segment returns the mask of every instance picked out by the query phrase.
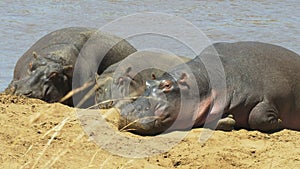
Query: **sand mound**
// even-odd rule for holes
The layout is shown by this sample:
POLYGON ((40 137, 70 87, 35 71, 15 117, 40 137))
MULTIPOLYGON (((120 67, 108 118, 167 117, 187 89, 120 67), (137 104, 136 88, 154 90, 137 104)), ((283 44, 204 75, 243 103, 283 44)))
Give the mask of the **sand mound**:
MULTIPOLYGON (((56 103, 51 105, 39 100, 22 97, 4 95, 0 95, 0 124, 1 128, 0 133, 0 168, 68 168, 240 168, 299 168, 300 164, 300 132, 288 130, 284 130, 273 134, 266 134, 255 131, 250 131, 242 130, 229 132, 215 131, 213 135, 206 143, 199 143, 199 135, 205 129, 194 129, 178 144, 167 152, 157 155, 145 158, 125 158, 111 153, 102 149, 93 142, 83 130, 82 126, 76 115, 75 109, 56 103)), ((133 135, 123 131, 128 137, 133 135)), ((112 146, 118 146, 113 143, 112 146)))

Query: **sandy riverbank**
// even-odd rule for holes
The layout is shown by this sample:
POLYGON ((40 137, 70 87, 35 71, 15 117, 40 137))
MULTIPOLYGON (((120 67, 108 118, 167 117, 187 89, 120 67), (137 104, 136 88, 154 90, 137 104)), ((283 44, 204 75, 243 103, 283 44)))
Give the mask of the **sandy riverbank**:
MULTIPOLYGON (((13 96, 4 95, 0 95, 0 160, 0 168, 46 168, 50 167, 55 168, 156 168, 264 168, 298 168, 300 165, 300 132, 285 130, 272 134, 266 134, 255 131, 249 131, 243 130, 228 132, 216 131, 210 139, 203 144, 198 142, 199 136, 203 129, 194 129, 178 144, 170 150, 162 154, 140 159, 138 158, 133 159, 121 157, 110 153, 100 148, 92 141, 88 137, 77 118, 74 109, 58 103, 53 104, 49 104, 39 100, 13 96), (56 126, 60 126, 60 129, 52 130, 56 126)), ((129 133, 123 132, 129 136, 129 133)))

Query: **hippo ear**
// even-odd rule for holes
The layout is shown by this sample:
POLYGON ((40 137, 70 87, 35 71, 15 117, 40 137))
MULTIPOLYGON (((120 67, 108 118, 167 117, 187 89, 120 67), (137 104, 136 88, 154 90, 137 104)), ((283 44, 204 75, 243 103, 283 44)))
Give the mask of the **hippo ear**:
POLYGON ((72 77, 73 75, 73 66, 71 65, 67 65, 69 66, 63 66, 63 74, 67 75, 68 77, 72 77))
POLYGON ((120 85, 124 85, 125 78, 123 77, 119 77, 117 81, 117 84, 120 85))
POLYGON ((128 67, 126 70, 126 74, 128 74, 131 70, 132 72, 132 67, 128 67))
POLYGON ((182 73, 179 79, 178 78, 178 83, 181 84, 187 83, 186 82, 188 77, 186 73, 182 73))
POLYGON ((151 74, 151 79, 154 80, 156 79, 156 77, 154 73, 151 74))
POLYGON ((190 87, 187 82, 188 80, 188 75, 186 73, 182 73, 180 77, 177 81, 177 82, 179 86, 179 87, 183 89, 184 88, 189 89, 190 87))
POLYGON ((117 79, 115 82, 115 84, 118 84, 116 85, 121 86, 128 82, 132 81, 133 80, 135 79, 129 74, 132 70, 132 67, 128 67, 125 72, 126 73, 122 75, 118 78, 117 79))
POLYGON ((39 58, 38 57, 37 53, 35 51, 32 53, 34 58, 35 59, 39 58))

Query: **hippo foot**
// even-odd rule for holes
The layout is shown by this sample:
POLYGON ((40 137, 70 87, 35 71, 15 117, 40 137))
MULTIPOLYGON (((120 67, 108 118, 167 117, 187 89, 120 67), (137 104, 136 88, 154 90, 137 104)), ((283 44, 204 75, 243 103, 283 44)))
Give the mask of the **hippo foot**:
POLYGON ((265 102, 259 102, 251 111, 249 117, 249 125, 251 129, 257 130, 268 133, 272 133, 283 129, 282 125, 282 121, 278 116, 279 112, 276 107, 271 104, 273 103, 265 102))
POLYGON ((216 130, 231 131, 234 129, 236 121, 234 120, 232 115, 228 115, 228 116, 219 120, 217 124, 216 130))

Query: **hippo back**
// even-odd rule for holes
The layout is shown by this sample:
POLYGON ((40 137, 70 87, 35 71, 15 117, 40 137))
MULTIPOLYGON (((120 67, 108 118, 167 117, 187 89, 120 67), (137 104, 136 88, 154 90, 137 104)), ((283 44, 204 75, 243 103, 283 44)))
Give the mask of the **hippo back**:
MULTIPOLYGON (((153 68, 141 69, 141 72, 135 72, 138 66, 147 65, 147 59, 145 59, 145 63, 138 61, 138 65, 132 66, 124 64, 122 65, 121 61, 112 65, 105 70, 101 75, 96 75, 96 84, 97 86, 95 99, 98 104, 100 108, 110 108, 113 106, 120 107, 126 103, 132 102, 137 97, 141 96, 144 91, 146 87, 146 81, 153 78, 153 75, 158 77, 162 75, 165 71, 159 69, 153 68)), ((172 58, 176 56, 154 52, 147 51, 143 51, 138 53, 138 57, 142 57, 153 58, 157 57, 158 59, 166 57, 170 58, 169 65, 175 65, 180 63, 172 60, 172 58)), ((183 63, 191 60, 189 58, 180 56, 179 59, 181 59, 183 63)))
POLYGON ((85 43, 90 37, 97 29, 92 28, 78 27, 71 27, 69 28, 65 28, 57 30, 46 35, 40 39, 22 55, 17 62, 15 67, 14 72, 13 80, 19 80, 29 75, 23 72, 28 72, 28 66, 30 62, 34 61, 33 52, 34 52, 41 56, 46 56, 53 55, 61 58, 67 62, 62 64, 69 65, 74 65, 76 61, 78 55, 81 49, 85 43))
MULTIPOLYGON (((23 95, 44 100, 48 102, 57 102, 65 95, 72 90, 72 82, 74 69, 79 56, 83 48, 87 48, 92 45, 96 46, 92 50, 88 50, 88 54, 84 52, 85 56, 95 55, 95 56, 102 52, 102 48, 97 46, 112 46, 105 54, 103 60, 95 72, 101 73, 110 65, 119 61, 136 51, 134 47, 130 45, 127 41, 113 35, 99 31, 92 28, 70 27, 72 28, 66 28, 55 31, 43 37, 34 44, 18 61, 15 67, 13 79, 6 91, 6 93, 11 94, 23 95), (87 43, 88 41, 90 46, 84 47, 87 43), (116 44, 113 46, 110 44, 116 44)), ((72 105, 72 98, 65 101, 66 104, 72 105)), ((81 69, 84 73, 87 68, 82 67, 81 69)), ((90 77, 92 73, 84 77, 90 77)))

